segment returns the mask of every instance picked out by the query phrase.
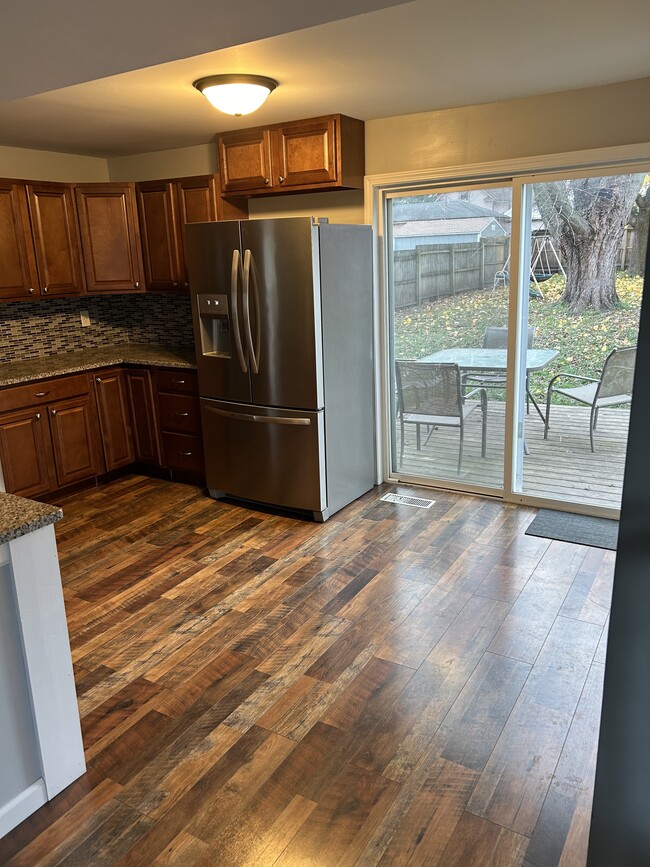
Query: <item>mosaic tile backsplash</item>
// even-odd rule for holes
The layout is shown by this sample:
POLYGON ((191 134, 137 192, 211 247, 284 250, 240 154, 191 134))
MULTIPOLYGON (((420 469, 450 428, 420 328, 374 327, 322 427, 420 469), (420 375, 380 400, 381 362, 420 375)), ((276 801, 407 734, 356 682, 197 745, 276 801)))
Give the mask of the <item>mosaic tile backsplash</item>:
POLYGON ((24 302, 4 302, 0 304, 0 362, 40 357, 86 348, 132 342, 187 347, 193 344, 190 297, 186 296, 146 295, 117 295, 24 302), (89 311, 91 325, 82 328, 80 317, 81 310, 89 311))

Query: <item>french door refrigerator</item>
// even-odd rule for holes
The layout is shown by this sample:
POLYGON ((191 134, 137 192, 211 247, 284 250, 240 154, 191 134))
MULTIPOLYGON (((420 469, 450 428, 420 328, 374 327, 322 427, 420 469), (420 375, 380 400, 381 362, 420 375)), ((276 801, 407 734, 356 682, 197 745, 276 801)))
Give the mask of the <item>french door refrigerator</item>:
POLYGON ((320 522, 373 487, 374 470, 372 328, 372 258, 370 226, 338 225, 308 217, 287 218, 188 224, 186 228, 201 411, 208 487, 212 497, 228 496, 312 514, 320 522))

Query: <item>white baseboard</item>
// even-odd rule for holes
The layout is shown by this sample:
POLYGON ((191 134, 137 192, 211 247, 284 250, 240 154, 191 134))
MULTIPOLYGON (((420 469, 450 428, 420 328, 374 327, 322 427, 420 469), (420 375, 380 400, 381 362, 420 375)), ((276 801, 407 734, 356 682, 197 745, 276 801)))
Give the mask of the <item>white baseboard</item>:
POLYGON ((48 801, 44 780, 40 779, 0 808, 0 839, 48 801))

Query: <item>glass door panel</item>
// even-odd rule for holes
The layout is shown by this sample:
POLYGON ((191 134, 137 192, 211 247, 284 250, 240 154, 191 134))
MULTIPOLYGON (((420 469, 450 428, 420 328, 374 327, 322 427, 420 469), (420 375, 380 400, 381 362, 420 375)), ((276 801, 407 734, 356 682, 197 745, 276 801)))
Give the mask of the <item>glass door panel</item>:
POLYGON ((391 462, 394 475, 474 488, 502 491, 504 478, 505 401, 512 187, 487 185, 389 198, 387 212, 387 237, 389 241, 389 325, 391 400, 391 462))
POLYGON ((515 458, 514 489, 524 495, 617 510, 620 506, 643 278, 643 261, 637 252, 647 231, 636 218, 649 180, 643 172, 539 182, 524 186, 522 242, 529 268, 522 267, 519 294, 519 318, 521 334, 528 333, 537 356, 518 351, 520 391, 515 414, 521 436, 515 458))

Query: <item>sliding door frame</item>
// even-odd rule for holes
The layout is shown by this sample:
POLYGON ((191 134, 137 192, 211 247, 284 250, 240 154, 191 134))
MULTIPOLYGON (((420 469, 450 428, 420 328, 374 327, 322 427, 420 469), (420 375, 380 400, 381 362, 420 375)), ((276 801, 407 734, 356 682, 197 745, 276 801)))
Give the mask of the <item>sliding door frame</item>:
POLYGON ((527 186, 538 180, 559 180, 565 177, 605 175, 647 170, 650 162, 650 143, 470 165, 441 167, 420 171, 365 176, 365 222, 373 227, 375 240, 374 249, 375 303, 374 307, 376 452, 377 458, 376 481, 401 482, 501 498, 504 502, 569 511, 606 517, 618 517, 620 510, 530 496, 513 490, 515 477, 515 447, 514 427, 516 394, 521 398, 521 364, 510 364, 507 372, 504 477, 504 491, 448 481, 433 481, 393 473, 391 457, 391 398, 392 378, 390 366, 391 321, 390 317, 391 305, 388 263, 391 251, 388 242, 390 234, 386 221, 388 197, 422 193, 432 189, 509 185, 513 190, 511 241, 509 327, 508 358, 522 360, 525 347, 518 324, 518 297, 521 290, 520 274, 527 274, 530 266, 529 244, 521 238, 522 200, 527 186))

